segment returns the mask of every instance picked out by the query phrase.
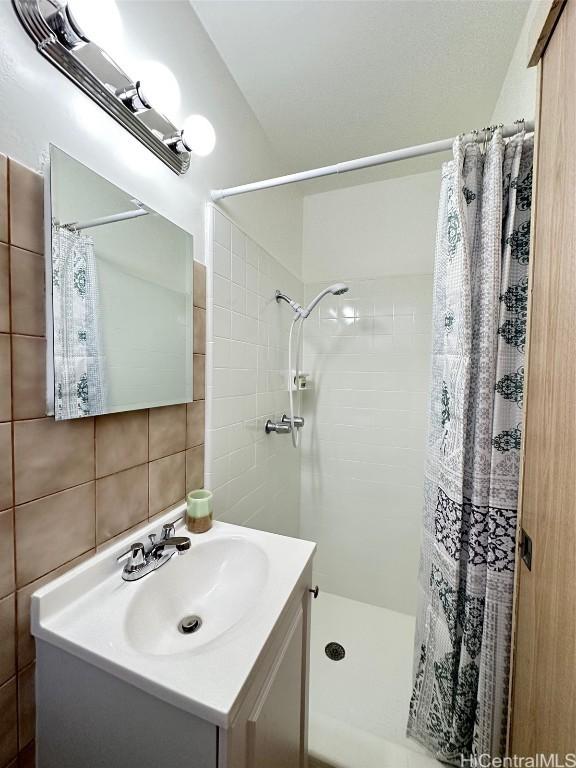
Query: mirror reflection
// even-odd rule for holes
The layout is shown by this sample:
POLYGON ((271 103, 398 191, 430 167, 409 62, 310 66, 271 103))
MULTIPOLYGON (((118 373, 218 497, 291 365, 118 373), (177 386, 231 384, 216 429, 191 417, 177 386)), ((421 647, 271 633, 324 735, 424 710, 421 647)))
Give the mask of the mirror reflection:
POLYGON ((57 148, 51 147, 51 206, 52 236, 51 259, 52 305, 48 321, 53 320, 53 347, 48 356, 53 362, 53 379, 48 381, 49 410, 58 419, 67 419, 192 401, 192 323, 193 239, 191 235, 57 148))

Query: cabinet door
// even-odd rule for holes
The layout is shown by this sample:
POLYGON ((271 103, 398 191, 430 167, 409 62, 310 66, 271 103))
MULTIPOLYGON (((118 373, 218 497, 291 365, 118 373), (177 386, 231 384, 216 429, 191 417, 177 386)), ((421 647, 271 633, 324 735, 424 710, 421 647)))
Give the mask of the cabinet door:
POLYGON ((269 676, 248 718, 247 727, 247 744, 248 768, 300 768, 303 736, 302 700, 303 696, 303 647, 304 613, 300 607, 269 676))

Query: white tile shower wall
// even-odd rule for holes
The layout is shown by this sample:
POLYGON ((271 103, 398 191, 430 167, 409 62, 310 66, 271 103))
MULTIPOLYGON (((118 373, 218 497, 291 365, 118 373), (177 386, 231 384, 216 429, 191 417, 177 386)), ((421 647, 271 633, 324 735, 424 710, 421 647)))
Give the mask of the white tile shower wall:
MULTIPOLYGON (((315 562, 317 582, 326 591, 401 612, 415 613, 419 550, 431 335, 432 275, 403 275, 372 279, 346 281, 350 289, 346 295, 325 299, 307 321, 304 345, 304 370, 312 375, 312 388, 303 395, 303 413, 308 417, 302 435, 302 496, 300 536, 319 542, 315 562)), ((306 301, 318 293, 328 283, 312 283, 305 286, 306 301)))
POLYGON ((301 302, 303 291, 302 283, 229 220, 221 211, 210 205, 207 209, 207 251, 211 268, 208 275, 208 314, 206 487, 214 491, 215 515, 218 519, 293 536, 298 536, 300 492, 300 454, 292 448, 289 436, 265 435, 265 420, 280 418, 287 408, 287 343, 291 312, 286 304, 278 305, 273 294, 278 287, 301 302))

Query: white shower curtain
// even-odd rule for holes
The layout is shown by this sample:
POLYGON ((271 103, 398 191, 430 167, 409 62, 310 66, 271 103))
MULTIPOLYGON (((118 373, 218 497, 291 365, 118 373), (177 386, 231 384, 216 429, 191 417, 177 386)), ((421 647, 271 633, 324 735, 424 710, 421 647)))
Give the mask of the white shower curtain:
POLYGON ((454 160, 443 165, 435 260, 431 402, 425 488, 423 535, 419 581, 419 612, 416 631, 414 683, 407 732, 441 759, 459 764, 461 756, 481 755, 501 756, 505 750, 521 426, 527 296, 533 142, 521 132, 506 143, 497 129, 483 155, 479 144, 454 141, 454 160))
POLYGON ((104 412, 103 363, 100 347, 98 328, 98 291, 94 245, 92 238, 54 223, 52 230, 52 268, 54 335, 55 399, 55 415, 58 420, 90 416, 104 412))

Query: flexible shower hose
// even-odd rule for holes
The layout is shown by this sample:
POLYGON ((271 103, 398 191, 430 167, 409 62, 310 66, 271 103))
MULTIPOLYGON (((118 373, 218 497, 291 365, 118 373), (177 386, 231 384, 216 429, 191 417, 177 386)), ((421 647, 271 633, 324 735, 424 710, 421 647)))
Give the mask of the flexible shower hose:
POLYGON ((295 449, 299 446, 300 440, 299 430, 295 427, 294 420, 294 387, 296 386, 298 393, 298 406, 300 411, 301 403, 301 391, 299 387, 299 376, 301 349, 302 328, 305 320, 298 314, 293 320, 290 328, 289 337, 288 362, 288 385, 290 412, 291 434, 292 443, 295 449), (294 367, 294 379, 292 378, 293 374, 292 368, 293 334, 295 326, 300 321, 297 331, 294 367))

